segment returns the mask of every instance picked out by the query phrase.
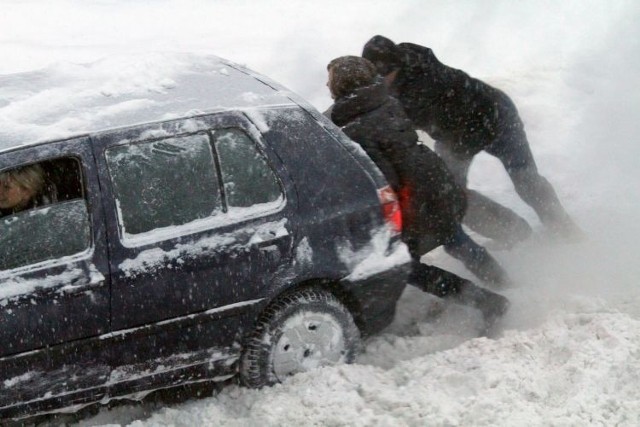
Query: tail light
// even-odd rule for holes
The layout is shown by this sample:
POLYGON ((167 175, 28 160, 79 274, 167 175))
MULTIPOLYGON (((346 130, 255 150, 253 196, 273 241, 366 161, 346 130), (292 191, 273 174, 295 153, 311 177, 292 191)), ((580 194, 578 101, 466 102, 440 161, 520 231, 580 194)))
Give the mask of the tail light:
POLYGON ((396 194, 390 186, 386 186, 377 190, 385 221, 393 232, 400 233, 402 232, 402 217, 399 200, 396 194))

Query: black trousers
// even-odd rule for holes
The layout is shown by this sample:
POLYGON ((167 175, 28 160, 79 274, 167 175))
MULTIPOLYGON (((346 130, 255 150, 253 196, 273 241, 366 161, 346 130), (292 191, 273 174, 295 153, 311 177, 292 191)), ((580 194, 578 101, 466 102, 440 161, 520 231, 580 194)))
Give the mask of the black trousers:
POLYGON ((487 249, 477 243, 463 230, 461 225, 458 224, 456 231, 444 244, 444 248, 447 253, 462 262, 468 270, 484 282, 500 286, 505 286, 510 284, 510 280, 506 272, 501 266, 487 250, 487 249))
POLYGON ((484 333, 488 333, 495 323, 508 309, 510 304, 508 299, 496 293, 475 285, 470 281, 440 268, 422 263, 415 259, 409 280, 410 284, 417 287, 423 291, 444 299, 479 310, 482 314, 485 322, 484 333))
MULTIPOLYGON (((498 137, 485 147, 484 151, 500 160, 513 183, 516 191, 523 201, 533 208, 544 225, 553 229, 565 227, 570 220, 551 184, 539 174, 522 123, 516 118, 512 125, 508 126, 498 137)), ((471 229, 481 234, 501 242, 514 243, 529 236, 532 230, 525 220, 510 209, 473 190, 468 190, 468 207, 464 222, 471 229)), ((468 171, 475 153, 466 153, 454 152, 445 141, 436 141, 435 150, 445 162, 459 184, 466 188, 468 171)))
POLYGON ((408 283, 426 292, 442 298, 453 298, 455 301, 481 308, 473 301, 469 300, 469 295, 485 292, 501 298, 499 295, 479 287, 469 280, 461 277, 456 274, 432 265, 425 264, 420 261, 422 255, 419 251, 420 245, 417 238, 405 238, 404 240, 407 245, 412 258, 411 274, 410 272, 408 283))

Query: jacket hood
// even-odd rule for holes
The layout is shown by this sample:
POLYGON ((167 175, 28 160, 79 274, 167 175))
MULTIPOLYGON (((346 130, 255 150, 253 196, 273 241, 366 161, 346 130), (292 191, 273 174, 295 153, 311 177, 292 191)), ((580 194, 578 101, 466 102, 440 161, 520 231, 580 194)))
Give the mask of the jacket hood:
POLYGON ((337 99, 332 107, 330 108, 332 121, 337 125, 341 127, 347 124, 355 117, 378 108, 386 102, 388 98, 388 94, 387 89, 382 80, 378 80, 372 85, 359 88, 349 95, 337 99))
POLYGON ((363 48, 362 57, 367 59, 375 65, 380 75, 385 76, 396 69, 401 68, 402 64, 400 49, 398 47, 393 41, 380 35, 376 35, 369 40, 363 48))

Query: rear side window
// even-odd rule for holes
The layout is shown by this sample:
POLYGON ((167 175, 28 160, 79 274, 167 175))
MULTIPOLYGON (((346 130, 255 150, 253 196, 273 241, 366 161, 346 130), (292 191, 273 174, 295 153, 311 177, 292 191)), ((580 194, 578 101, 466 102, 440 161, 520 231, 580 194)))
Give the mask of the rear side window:
POLYGON ((284 200, 284 194, 279 180, 253 139, 238 128, 225 128, 204 133, 144 142, 113 146, 106 150, 106 159, 113 186, 119 216, 125 238, 167 227, 184 225, 194 221, 212 217, 223 219, 226 223, 275 210, 284 200))
POLYGON ((106 152, 107 163, 110 171, 123 227, 126 234, 137 234, 164 227, 181 225, 213 215, 222 210, 222 205, 213 155, 207 134, 199 134, 176 138, 111 147, 106 152))
POLYGON ((0 171, 0 270, 7 270, 76 254, 85 250, 91 245, 88 208, 84 195, 83 175, 80 162, 74 158, 61 158, 21 166, 16 168, 0 171))
POLYGON ((235 207, 247 207, 276 201, 283 195, 276 176, 270 168, 265 159, 251 139, 243 132, 237 129, 224 129, 214 133, 215 144, 220 160, 221 173, 228 207, 231 209, 235 207))

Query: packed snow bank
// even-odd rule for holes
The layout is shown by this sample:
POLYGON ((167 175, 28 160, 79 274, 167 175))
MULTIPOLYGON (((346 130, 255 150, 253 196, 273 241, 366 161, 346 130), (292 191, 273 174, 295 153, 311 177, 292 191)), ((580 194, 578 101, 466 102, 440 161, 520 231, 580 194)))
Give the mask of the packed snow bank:
MULTIPOLYGON (((282 384, 263 390, 250 390, 231 386, 215 397, 159 410, 148 419, 130 423, 131 427, 212 425, 227 426, 271 426, 294 425, 352 426, 459 425, 489 426, 502 425, 635 425, 640 422, 640 389, 636 386, 639 380, 640 320, 637 315, 612 311, 604 302, 597 304, 577 298, 573 302, 578 309, 571 313, 556 311, 535 330, 508 330, 500 340, 474 338, 442 350, 443 331, 418 337, 381 336, 371 341, 359 364, 326 368, 296 376, 282 384), (387 341, 395 349, 414 346, 422 340, 420 355, 414 354, 405 359, 401 357, 388 367, 377 366, 374 356, 370 363, 362 363, 370 353, 379 353, 383 348, 381 341, 387 341)), ((452 306, 455 316, 465 316, 452 306)))
MULTIPOLYGON (((241 426, 319 425, 324 426, 392 426, 433 425, 437 426, 608 425, 635 426, 640 424, 640 307, 640 290, 635 277, 618 268, 604 269, 611 248, 589 241, 576 245, 555 244, 540 239, 528 242, 508 254, 513 262, 520 260, 518 278, 529 278, 529 283, 503 292, 513 301, 513 308, 503 321, 503 334, 495 339, 478 338, 480 314, 471 309, 442 301, 409 286, 400 301, 395 322, 381 334, 367 340, 364 352, 354 365, 332 367, 298 375, 276 386, 261 391, 230 386, 216 396, 154 411, 148 419, 142 412, 146 404, 106 412, 79 424, 89 426, 113 423, 135 427, 208 425, 241 426)), ((629 262, 634 254, 622 255, 621 263, 629 262)))

